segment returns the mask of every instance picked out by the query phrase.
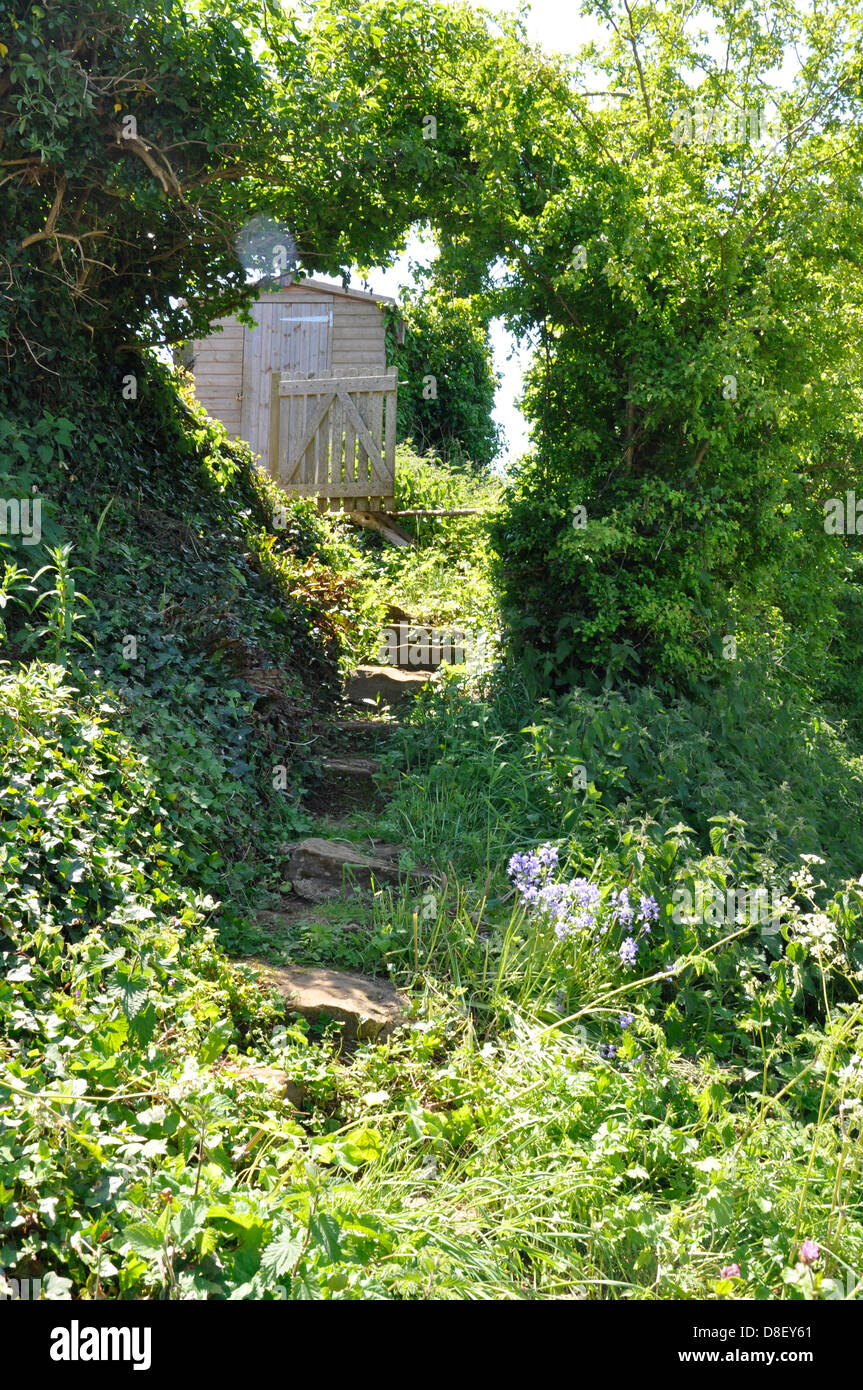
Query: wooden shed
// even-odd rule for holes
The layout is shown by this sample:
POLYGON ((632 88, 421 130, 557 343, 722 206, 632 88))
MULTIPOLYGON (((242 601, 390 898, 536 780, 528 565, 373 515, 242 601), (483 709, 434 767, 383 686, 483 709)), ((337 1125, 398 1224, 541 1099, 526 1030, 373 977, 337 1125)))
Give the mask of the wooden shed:
POLYGON ((396 368, 386 369, 384 308, 396 302, 388 297, 308 279, 300 281, 285 277, 265 283, 251 311, 256 326, 251 329, 232 316, 215 321, 212 335, 193 343, 185 361, 194 374, 196 395, 210 414, 222 422, 230 435, 246 439, 266 470, 289 494, 317 497, 320 506, 375 510, 391 508, 395 464, 396 368))

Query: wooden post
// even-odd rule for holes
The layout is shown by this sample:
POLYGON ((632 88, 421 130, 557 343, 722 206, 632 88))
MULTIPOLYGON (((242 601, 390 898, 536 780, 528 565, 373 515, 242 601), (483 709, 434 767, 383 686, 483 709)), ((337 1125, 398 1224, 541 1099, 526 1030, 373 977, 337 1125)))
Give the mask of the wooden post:
POLYGON ((272 369, 271 376, 268 463, 270 476, 278 482, 280 469, 279 450, 279 414, 280 408, 279 385, 279 370, 272 369))

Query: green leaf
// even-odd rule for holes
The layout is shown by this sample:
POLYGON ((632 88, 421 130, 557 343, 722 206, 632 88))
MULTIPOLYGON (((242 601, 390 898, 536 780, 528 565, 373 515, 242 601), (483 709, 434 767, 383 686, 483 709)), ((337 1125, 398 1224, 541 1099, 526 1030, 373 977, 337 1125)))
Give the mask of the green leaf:
POLYGON ((261 1272, 270 1277, 277 1279, 291 1272, 299 1257, 303 1247, 304 1233, 300 1228, 284 1226, 263 1251, 261 1258, 261 1272))
POLYGON ((132 1251, 150 1261, 160 1259, 164 1246, 164 1238, 156 1226, 148 1222, 140 1221, 126 1227, 121 1236, 121 1243, 128 1243, 132 1251))
POLYGON ((233 1024, 228 1020, 224 1020, 212 1026, 203 1042, 199 1055, 199 1060, 202 1065, 209 1065, 220 1055, 233 1035, 234 1031, 233 1024))
POLYGON ((311 1218, 309 1224, 309 1231, 312 1239, 326 1254, 331 1261, 338 1262, 342 1257, 340 1238, 340 1225, 337 1219, 329 1213, 322 1213, 311 1218))

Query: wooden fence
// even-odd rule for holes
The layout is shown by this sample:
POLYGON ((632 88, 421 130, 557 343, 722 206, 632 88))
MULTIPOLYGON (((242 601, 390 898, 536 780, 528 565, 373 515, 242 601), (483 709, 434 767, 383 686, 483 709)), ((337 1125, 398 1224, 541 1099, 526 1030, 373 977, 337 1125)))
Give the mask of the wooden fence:
POLYGON ((397 378, 396 367, 383 371, 359 367, 320 370, 312 376, 287 376, 272 372, 269 457, 271 475, 288 494, 318 498, 319 507, 355 511, 389 511, 394 505, 397 378))

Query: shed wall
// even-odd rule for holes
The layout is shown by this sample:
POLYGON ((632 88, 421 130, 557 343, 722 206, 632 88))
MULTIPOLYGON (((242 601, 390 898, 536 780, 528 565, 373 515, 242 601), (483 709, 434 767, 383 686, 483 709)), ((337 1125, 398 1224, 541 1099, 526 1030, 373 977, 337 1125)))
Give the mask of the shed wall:
MULTIPOLYGON (((251 388, 255 398, 269 403, 269 385, 262 382, 250 383, 249 361, 257 359, 248 330, 233 316, 214 321, 215 332, 205 339, 194 342, 192 349, 196 396, 209 414, 223 423, 229 435, 244 437, 242 396, 251 388)), ((383 371, 386 363, 384 314, 378 302, 298 286, 262 294, 259 303, 316 306, 333 311, 329 359, 332 369, 368 367, 383 371)), ((249 431, 247 406, 246 433, 252 432, 262 441, 267 439, 268 423, 262 419, 260 429, 249 431)))

